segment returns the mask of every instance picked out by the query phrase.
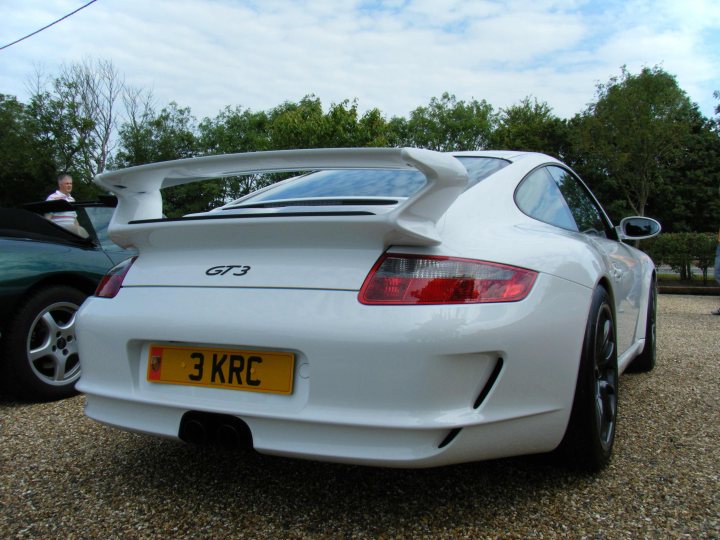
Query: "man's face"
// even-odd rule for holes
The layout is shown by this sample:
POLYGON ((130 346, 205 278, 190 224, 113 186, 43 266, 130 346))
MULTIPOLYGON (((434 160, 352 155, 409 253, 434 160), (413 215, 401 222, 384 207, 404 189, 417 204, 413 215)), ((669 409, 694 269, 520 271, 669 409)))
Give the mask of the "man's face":
POLYGON ((72 192, 72 178, 68 176, 64 177, 58 182, 59 190, 60 191, 65 194, 68 195, 72 192))

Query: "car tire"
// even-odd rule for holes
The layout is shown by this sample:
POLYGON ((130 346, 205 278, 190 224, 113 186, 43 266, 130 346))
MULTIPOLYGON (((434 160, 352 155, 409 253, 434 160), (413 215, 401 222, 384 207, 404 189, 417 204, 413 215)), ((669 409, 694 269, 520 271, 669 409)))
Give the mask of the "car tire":
POLYGON ((558 450, 566 463, 575 468, 596 472, 606 467, 610 460, 614 441, 617 416, 618 388, 617 341, 610 296, 604 287, 599 286, 594 292, 585 334, 571 415, 565 436, 558 450))
POLYGON ((34 292, 13 315, 3 335, 2 348, 2 359, 0 363, 0 382, 6 392, 18 398, 33 401, 49 401, 65 398, 76 394, 75 385, 80 376, 80 366, 74 329, 75 314, 87 295, 76 288, 65 286, 50 286, 34 292))
POLYGON ((648 372, 654 369, 656 361, 656 322, 657 300, 657 286, 654 279, 649 294, 646 325, 645 345, 642 353, 635 358, 628 366, 627 371, 632 372, 648 372))

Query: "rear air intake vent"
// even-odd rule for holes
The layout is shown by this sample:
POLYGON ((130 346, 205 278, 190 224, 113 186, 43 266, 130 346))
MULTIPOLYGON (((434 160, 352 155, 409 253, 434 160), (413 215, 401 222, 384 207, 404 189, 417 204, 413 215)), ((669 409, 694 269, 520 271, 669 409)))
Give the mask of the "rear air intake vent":
POLYGON ((450 444, 459 433, 461 430, 461 428, 453 428, 447 435, 439 445, 438 448, 442 449, 443 448, 450 444))
POLYGON ((502 370, 503 365, 504 361, 502 357, 498 357, 494 368, 491 374, 479 395, 478 396, 473 406, 474 409, 478 409, 484 401, 488 395, 493 386, 497 380, 499 375, 502 370))

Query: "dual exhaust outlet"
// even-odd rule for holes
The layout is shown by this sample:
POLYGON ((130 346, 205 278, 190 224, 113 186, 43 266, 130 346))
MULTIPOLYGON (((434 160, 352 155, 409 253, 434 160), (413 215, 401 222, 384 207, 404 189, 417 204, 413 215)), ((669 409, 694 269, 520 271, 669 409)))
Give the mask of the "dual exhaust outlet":
POLYGON ((189 411, 182 416, 178 435, 180 439, 187 443, 199 445, 215 445, 227 449, 252 449, 253 445, 251 432, 247 424, 235 416, 194 411, 189 411))

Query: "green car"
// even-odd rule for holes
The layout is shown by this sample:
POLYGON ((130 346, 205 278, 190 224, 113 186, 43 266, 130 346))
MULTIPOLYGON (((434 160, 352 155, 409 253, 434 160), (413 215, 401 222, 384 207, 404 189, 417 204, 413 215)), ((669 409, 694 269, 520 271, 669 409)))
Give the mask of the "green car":
POLYGON ((25 209, 0 209, 0 339, 0 388, 5 393, 24 400, 46 401, 64 398, 76 394, 75 386, 81 372, 74 326, 74 314, 87 296, 91 295, 106 272, 116 264, 135 253, 115 245, 107 236, 107 228, 113 213, 115 200, 109 197, 97 202, 72 204, 65 201, 50 201, 25 205, 25 209), (76 211, 78 223, 88 235, 82 238, 45 218, 48 213, 76 211))

